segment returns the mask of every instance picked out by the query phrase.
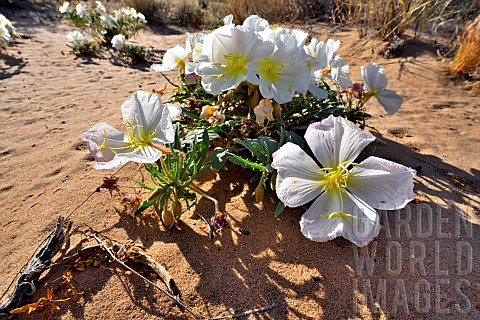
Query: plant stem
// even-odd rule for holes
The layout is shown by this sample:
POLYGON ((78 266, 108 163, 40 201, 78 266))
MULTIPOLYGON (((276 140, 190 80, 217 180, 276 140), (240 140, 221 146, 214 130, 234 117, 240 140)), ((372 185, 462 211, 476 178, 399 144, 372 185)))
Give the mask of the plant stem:
POLYGON ((188 187, 195 192, 210 200, 214 203, 215 209, 215 213, 216 213, 220 212, 219 207, 218 201, 214 198, 210 196, 202 190, 192 182, 188 187))

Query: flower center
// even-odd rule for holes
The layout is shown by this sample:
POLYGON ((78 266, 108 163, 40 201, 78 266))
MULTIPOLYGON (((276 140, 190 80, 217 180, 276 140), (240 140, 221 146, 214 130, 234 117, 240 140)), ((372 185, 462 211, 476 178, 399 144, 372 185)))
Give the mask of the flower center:
POLYGON ((280 73, 283 68, 283 62, 280 60, 275 60, 270 57, 262 58, 259 62, 259 68, 258 72, 262 78, 266 81, 273 83, 277 82, 281 77, 280 73))
POLYGON ((154 132, 151 133, 145 136, 142 131, 141 127, 138 123, 135 125, 127 121, 126 120, 125 125, 126 129, 128 138, 130 143, 131 148, 141 148, 148 144, 152 141, 154 133, 154 132), (140 127, 140 130, 136 129, 140 127))
POLYGON ((325 192, 337 192, 340 198, 341 206, 341 211, 334 211, 327 215, 320 215, 321 218, 330 219, 336 218, 340 218, 349 224, 353 224, 357 222, 360 218, 352 214, 344 212, 343 205, 343 198, 342 200, 343 189, 347 189, 347 183, 348 179, 352 174, 351 166, 356 166, 357 164, 351 161, 344 161, 334 168, 324 168, 320 170, 325 172, 323 180, 326 186, 325 188, 325 192))
POLYGON ((347 187, 347 183, 348 177, 352 174, 348 166, 354 166, 357 164, 349 160, 341 163, 336 167, 334 168, 325 168, 320 170, 325 172, 324 178, 326 183, 326 191, 333 191, 337 190, 338 191, 347 187))
POLYGON ((226 60, 226 68, 225 72, 227 76, 232 78, 236 78, 245 74, 246 74, 247 70, 247 58, 244 54, 244 56, 231 54, 225 54, 224 57, 226 60))

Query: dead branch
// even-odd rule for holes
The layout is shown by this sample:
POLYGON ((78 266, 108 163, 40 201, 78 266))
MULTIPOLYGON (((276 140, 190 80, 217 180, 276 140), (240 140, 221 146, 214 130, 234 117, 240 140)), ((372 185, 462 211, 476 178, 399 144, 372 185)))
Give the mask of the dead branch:
POLYGON ((36 291, 39 279, 43 272, 50 267, 52 258, 60 249, 65 239, 71 228, 71 222, 65 223, 63 218, 59 217, 57 220, 55 229, 45 241, 37 253, 29 262, 20 275, 17 281, 13 292, 7 300, 0 304, 0 319, 4 319, 10 317, 10 310, 17 308, 26 303, 26 300, 33 295, 36 291))

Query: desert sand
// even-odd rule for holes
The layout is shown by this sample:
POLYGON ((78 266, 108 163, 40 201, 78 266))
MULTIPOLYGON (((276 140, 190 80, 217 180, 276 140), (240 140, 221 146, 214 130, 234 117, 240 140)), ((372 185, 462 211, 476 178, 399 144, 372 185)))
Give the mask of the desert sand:
MULTIPOLYGON (((299 220, 306 208, 288 209, 275 219, 276 196, 272 191, 266 192, 263 206, 256 203, 252 193, 255 185, 249 182, 249 172, 231 167, 229 171, 201 173, 197 181, 202 189, 218 199, 232 226, 209 242, 207 225, 191 211, 183 215, 175 229, 166 229, 151 208, 135 219, 124 213, 115 192, 111 200, 107 190, 95 193, 71 215, 74 227, 86 225, 120 242, 134 240, 142 244, 148 254, 165 266, 176 282, 186 303, 208 316, 220 316, 281 302, 286 304, 246 319, 480 319, 480 260, 480 156, 480 98, 466 89, 464 81, 449 76, 445 71, 447 64, 437 53, 442 41, 429 34, 407 43, 400 57, 386 60, 380 54, 382 42, 360 40, 355 29, 318 23, 285 26, 301 28, 321 40, 332 38, 341 40, 340 54, 349 62, 353 80, 360 81, 360 66, 373 61, 384 65, 390 88, 404 97, 404 104, 397 114, 389 117, 375 101, 367 106, 372 116, 365 129, 378 138, 365 151, 365 155, 375 155, 418 169, 415 179, 415 200, 402 210, 381 213, 382 229, 377 239, 361 250, 342 238, 324 243, 311 242, 300 233, 299 220)), ((161 88, 166 80, 149 68, 151 63, 129 64, 115 59, 113 52, 103 52, 100 57, 84 58, 71 55, 66 45, 66 34, 73 29, 64 24, 54 5, 38 1, 29 6, 11 9, 0 7, 14 22, 21 39, 2 56, 0 79, 0 229, 0 293, 4 292, 15 275, 51 231, 58 216, 67 216, 101 184, 103 178, 116 171, 94 171, 92 158, 81 139, 83 132, 102 120, 121 128, 120 106, 134 91, 161 88)), ((36 311, 20 319, 187 319, 192 318, 160 292, 114 262, 74 273, 75 287, 85 295, 58 305, 61 309, 54 314, 36 311)), ((153 60, 160 61, 163 51, 184 42, 184 29, 164 26, 145 30, 134 41, 155 48, 153 60)), ((51 270, 44 275, 32 302, 46 295, 46 289, 54 288, 54 297, 61 298, 65 289, 58 280, 66 266, 58 254, 51 270)), ((124 193, 133 192, 131 176, 139 177, 136 165, 130 163, 116 174, 124 193)), ((194 209, 206 217, 213 215, 213 203, 202 198, 194 209)), ((95 242, 76 232, 71 238, 70 250, 95 242)))

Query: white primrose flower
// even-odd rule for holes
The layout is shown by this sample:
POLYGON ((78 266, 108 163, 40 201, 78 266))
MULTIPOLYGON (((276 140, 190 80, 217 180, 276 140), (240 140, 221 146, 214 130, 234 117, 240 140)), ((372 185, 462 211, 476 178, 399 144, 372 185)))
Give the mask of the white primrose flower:
POLYGON ((78 16, 83 17, 88 8, 83 4, 82 3, 78 3, 76 7, 76 11, 78 15, 78 16))
POLYGON ((85 38, 83 34, 79 31, 74 31, 67 34, 67 39, 70 44, 75 45, 73 46, 79 45, 85 42, 85 38))
POLYGON ((106 8, 105 7, 102 3, 101 1, 95 1, 96 5, 96 9, 99 11, 106 12, 106 8))
POLYGON ((162 150, 167 150, 163 145, 174 141, 174 130, 169 112, 169 108, 163 105, 160 99, 159 95, 149 93, 142 91, 136 91, 133 96, 124 102, 121 108, 123 118, 127 133, 126 134, 103 122, 96 125, 83 134, 82 140, 85 141, 89 150, 96 160, 95 169, 110 169, 124 164, 129 161, 133 161, 139 163, 152 163, 158 160, 162 154, 162 150))
POLYGON ((112 46, 117 50, 121 50, 126 44, 126 39, 124 35, 122 34, 118 34, 113 37, 111 41, 112 46))
POLYGON ((329 77, 335 82, 343 89, 345 89, 351 86, 352 82, 350 78, 349 66, 345 59, 342 58, 337 54, 331 62, 331 68, 330 75, 326 75, 329 77))
POLYGON ((127 17, 135 18, 136 19, 138 15, 136 9, 128 7, 127 8, 123 8, 121 9, 123 14, 127 17))
POLYGON ((143 14, 139 12, 137 12, 137 19, 141 21, 142 23, 146 24, 147 22, 146 18, 145 18, 144 14, 143 14))
POLYGON ((249 28, 251 30, 257 32, 261 32, 265 30, 265 29, 269 27, 269 25, 268 21, 256 15, 251 15, 245 19, 243 23, 243 27, 249 28))
MULTIPOLYGON (((7 30, 6 26, 1 26, 0 24, 0 40, 7 41, 9 41, 11 40, 11 36, 8 29, 7 30)), ((2 41, 0 41, 1 44, 2 41)))
POLYGON ((2 14, 0 14, 0 27, 6 27, 7 29, 9 28, 13 30, 15 30, 15 29, 12 24, 11 21, 2 14))
POLYGON ((379 102, 387 112, 390 116, 391 115, 397 112, 401 106, 403 102, 403 98, 391 90, 386 90, 385 88, 387 85, 387 79, 384 73, 384 69, 381 65, 374 63, 370 63, 365 67, 361 66, 361 74, 364 80, 364 89, 368 92, 365 96, 368 101, 368 97, 374 96, 379 102))
POLYGON ((297 39, 292 35, 288 33, 281 33, 275 43, 276 47, 274 53, 266 57, 252 61, 249 65, 249 71, 246 79, 251 83, 259 86, 260 92, 265 99, 273 99, 280 104, 290 102, 297 91, 298 92, 305 94, 308 88, 310 79, 310 71, 307 66, 307 57, 302 47, 298 46, 297 39))
MULTIPOLYGON (((216 95, 236 87, 243 81, 247 79, 248 67, 249 64, 270 55, 274 49, 273 43, 267 41, 263 41, 255 32, 246 28, 237 27, 225 28, 220 32, 215 33, 211 42, 211 52, 208 58, 208 62, 199 62, 197 69, 197 74, 202 76, 202 85, 208 93, 216 95)), ((203 44, 202 49, 209 43, 206 36, 203 44)))
POLYGON ((151 67, 154 71, 159 72, 163 72, 170 71, 174 69, 178 66, 184 67, 186 57, 190 54, 191 50, 183 45, 178 45, 173 48, 168 49, 164 55, 162 60, 162 64, 155 63, 151 67))
POLYGON ((59 11, 60 13, 64 13, 69 12, 69 8, 70 4, 69 2, 64 2, 62 6, 59 7, 59 11))
POLYGON ((320 41, 314 38, 309 45, 304 47, 305 50, 310 59, 309 65, 311 66, 312 77, 312 81, 317 84, 325 78, 325 77, 331 79, 343 88, 348 88, 352 83, 349 76, 349 67, 346 61, 338 55, 334 56, 334 54, 338 49, 340 45, 340 41, 336 41, 332 39, 328 39, 326 42, 320 41))
POLYGON ((186 51, 190 51, 192 54, 192 62, 195 63, 199 62, 203 43, 205 35, 202 33, 198 33, 194 35, 190 35, 187 31, 186 36, 187 37, 186 44, 186 51))
POLYGON ((273 154, 272 168, 277 169, 276 191, 278 197, 286 206, 293 207, 301 206, 315 200, 308 210, 304 213, 300 221, 301 231, 307 238, 316 241, 325 241, 342 236, 358 246, 365 246, 380 232, 379 215, 374 209, 394 210, 402 208, 414 198, 413 183, 414 170, 394 162, 372 156, 357 165, 354 161, 363 149, 375 138, 344 118, 331 116, 322 121, 309 125, 305 135, 306 141, 320 164, 325 167, 320 168, 314 160, 296 144, 287 143, 273 154))

